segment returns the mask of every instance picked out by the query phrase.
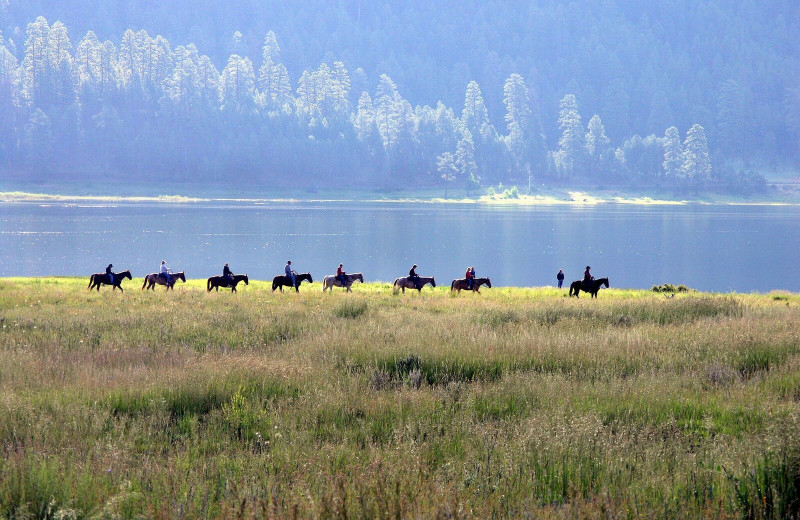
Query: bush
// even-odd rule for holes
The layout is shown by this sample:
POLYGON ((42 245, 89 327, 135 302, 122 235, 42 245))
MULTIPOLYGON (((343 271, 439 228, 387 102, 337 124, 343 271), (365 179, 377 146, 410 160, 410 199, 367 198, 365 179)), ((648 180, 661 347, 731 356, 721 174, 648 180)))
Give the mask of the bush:
POLYGON ((695 290, 690 288, 685 285, 681 284, 676 286, 672 284, 666 283, 661 285, 655 285, 651 287, 651 291, 659 293, 681 293, 696 292, 695 290))
POLYGON ((487 191, 487 196, 491 198, 494 198, 496 195, 495 189, 493 187, 489 187, 487 191))
POLYGON ((506 199, 518 199, 519 197, 519 192, 517 186, 512 186, 512 187, 504 191, 501 197, 501 198, 506 199))
POLYGON ((338 305, 334 310, 334 315, 340 318, 353 319, 357 318, 365 314, 368 309, 368 305, 366 301, 360 300, 355 301, 347 300, 338 305))

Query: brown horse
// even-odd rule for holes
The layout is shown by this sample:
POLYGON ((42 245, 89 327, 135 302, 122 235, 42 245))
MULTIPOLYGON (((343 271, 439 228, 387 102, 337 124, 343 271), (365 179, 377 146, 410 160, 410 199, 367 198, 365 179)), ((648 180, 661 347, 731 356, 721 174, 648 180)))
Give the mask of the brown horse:
MULTIPOLYGON (((283 286, 292 287, 292 283, 291 278, 285 275, 278 275, 273 278, 273 283, 272 287, 273 293, 278 287, 282 293, 283 291, 283 286)), ((309 283, 313 283, 312 277, 310 273, 304 273, 300 274, 296 274, 296 281, 297 285, 295 286, 296 292, 299 292, 299 287, 303 281, 308 281, 309 283)))
MULTIPOLYGON (((329 290, 332 292, 333 287, 343 287, 342 283, 339 277, 335 275, 328 275, 323 278, 323 292, 329 290)), ((345 276, 346 285, 344 287, 346 288, 346 292, 352 292, 351 289, 352 284, 356 281, 364 282, 362 273, 346 273, 345 276)))
MULTIPOLYGON (((451 291, 456 290, 459 294, 463 290, 469 290, 469 283, 467 279, 457 279, 452 281, 451 286, 451 291)), ((471 290, 480 294, 480 290, 479 290, 482 285, 486 285, 488 288, 492 288, 491 282, 489 278, 474 278, 472 288, 471 290)))
POLYGON ((421 294, 421 290, 426 284, 430 283, 432 287, 436 287, 435 278, 433 277, 418 277, 416 281, 410 277, 406 276, 407 277, 401 277, 396 279, 393 284, 393 289, 395 292, 401 289, 404 295, 406 289, 417 289, 421 294))
POLYGON ((227 278, 223 276, 213 276, 207 279, 207 291, 209 292, 213 289, 219 290, 219 287, 227 288, 230 287, 232 292, 237 292, 236 286, 242 281, 247 285, 249 285, 248 274, 242 275, 233 275, 233 280, 232 282, 227 278))
POLYGON ((170 282, 168 286, 166 283, 166 279, 159 273, 152 273, 145 276, 142 290, 148 289, 155 291, 155 285, 166 285, 166 290, 174 290, 174 286, 178 279, 185 283, 186 282, 185 273, 183 272, 177 272, 175 273, 170 273, 170 282))
POLYGON ((124 292, 121 286, 121 282, 126 278, 130 280, 132 279, 131 272, 127 270, 119 273, 113 273, 113 284, 106 273, 96 273, 91 275, 88 287, 89 290, 96 289, 99 293, 100 285, 112 285, 112 291, 117 288, 124 292))
POLYGON ((592 298, 597 298, 597 295, 601 286, 609 287, 609 282, 608 278, 599 278, 591 281, 591 285, 587 287, 588 286, 583 285, 583 280, 574 281, 570 286, 569 294, 570 298, 574 294, 575 298, 579 298, 579 293, 581 290, 590 294, 592 298))

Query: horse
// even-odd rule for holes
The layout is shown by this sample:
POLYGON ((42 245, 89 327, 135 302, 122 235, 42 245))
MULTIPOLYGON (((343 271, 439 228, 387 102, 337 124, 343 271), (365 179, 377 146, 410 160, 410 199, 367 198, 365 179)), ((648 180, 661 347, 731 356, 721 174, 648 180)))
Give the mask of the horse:
POLYGON ((153 273, 146 275, 142 286, 142 290, 148 289, 155 291, 155 285, 166 285, 166 290, 174 289, 175 283, 179 280, 186 282, 185 273, 181 271, 182 272, 170 273, 170 282, 168 286, 164 277, 159 273, 153 273))
POLYGON ((418 283, 413 279, 407 276, 395 279, 393 285, 393 289, 395 292, 401 288, 404 295, 406 289, 417 289, 421 294, 421 290, 426 284, 430 283, 432 287, 436 287, 435 278, 433 277, 418 277, 418 283))
POLYGON ((608 278, 599 278, 591 281, 591 285, 588 289, 584 287, 583 280, 579 280, 575 281, 570 285, 569 296, 574 296, 578 299, 580 290, 590 293, 591 298, 597 298, 597 294, 602 286, 609 287, 609 282, 608 278))
MULTIPOLYGON (((292 282, 290 277, 285 275, 278 275, 273 278, 273 283, 272 287, 273 293, 278 287, 282 293, 283 291, 283 286, 292 287, 292 282)), ((297 285, 294 287, 299 294, 299 287, 303 281, 307 280, 310 284, 314 282, 310 273, 303 273, 301 274, 296 274, 296 279, 297 285)))
MULTIPOLYGON (((492 288, 491 282, 489 278, 474 278, 472 288, 471 290, 480 294, 480 290, 479 290, 482 285, 486 285, 488 288, 492 288)), ((467 279, 457 279, 452 281, 451 286, 451 291, 457 290, 459 294, 461 290, 469 290, 469 284, 467 279)))
MULTIPOLYGON (((332 287, 343 287, 342 283, 339 277, 335 275, 328 275, 323 278, 323 292, 329 289, 332 293, 332 287)), ((351 289, 352 284, 356 281, 364 282, 362 273, 345 273, 345 278, 346 284, 343 286, 346 288, 346 292, 352 292, 351 289)))
POLYGON ((91 275, 88 287, 89 290, 96 289, 99 293, 100 285, 112 285, 112 291, 117 288, 124 292, 121 286, 121 282, 126 278, 130 280, 132 279, 131 272, 128 270, 117 273, 113 273, 113 284, 109 281, 107 273, 96 273, 91 275))
POLYGON ((232 284, 226 276, 213 276, 207 279, 207 291, 209 292, 215 288, 218 292, 219 287, 227 288, 230 287, 232 292, 237 292, 236 286, 242 281, 247 285, 249 285, 248 275, 232 275, 233 280, 232 284))

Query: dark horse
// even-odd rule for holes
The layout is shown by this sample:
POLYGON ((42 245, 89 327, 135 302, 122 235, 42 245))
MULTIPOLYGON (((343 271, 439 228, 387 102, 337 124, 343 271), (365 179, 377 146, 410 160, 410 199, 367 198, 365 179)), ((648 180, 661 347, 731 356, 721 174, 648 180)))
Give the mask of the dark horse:
MULTIPOLYGON (((283 292, 283 286, 292 287, 292 282, 290 277, 285 275, 278 275, 273 278, 273 282, 272 287, 273 292, 278 288, 283 292)), ((295 286, 296 292, 299 292, 299 287, 303 281, 307 280, 309 283, 313 283, 312 275, 309 273, 296 274, 296 279, 297 285, 295 286)))
POLYGON ((601 286, 609 287, 609 282, 608 278, 599 278, 591 281, 591 285, 587 287, 583 285, 583 280, 579 280, 575 281, 570 285, 569 296, 574 296, 578 299, 580 290, 590 293, 592 298, 596 298, 601 286))
MULTIPOLYGON (((463 290, 469 290, 469 283, 467 279, 457 279, 452 281, 451 286, 451 291, 458 291, 459 294, 463 290)), ((480 294, 480 287, 485 284, 488 288, 492 288, 491 282, 489 278, 475 278, 473 281, 472 288, 471 290, 480 294)))
MULTIPOLYGON (((142 290, 148 289, 155 291, 155 285, 166 285, 166 278, 159 273, 152 273, 145 276, 142 288, 142 290)), ((181 272, 170 273, 170 280, 169 285, 166 286, 166 290, 174 290, 174 286, 177 281, 180 280, 185 283, 186 281, 185 274, 182 270, 181 272)))
POLYGON ((126 278, 130 280, 132 279, 131 272, 127 270, 125 271, 113 274, 114 280, 113 285, 110 281, 106 273, 96 273, 91 275, 88 287, 89 290, 95 289, 99 291, 101 285, 112 285, 112 291, 117 288, 124 292, 121 286, 121 282, 126 278))
POLYGON ((227 278, 223 276, 213 276, 207 279, 207 291, 209 292, 215 288, 218 292, 219 287, 225 288, 230 287, 232 292, 237 292, 236 286, 242 281, 247 285, 249 285, 248 275, 233 275, 233 283, 227 278))

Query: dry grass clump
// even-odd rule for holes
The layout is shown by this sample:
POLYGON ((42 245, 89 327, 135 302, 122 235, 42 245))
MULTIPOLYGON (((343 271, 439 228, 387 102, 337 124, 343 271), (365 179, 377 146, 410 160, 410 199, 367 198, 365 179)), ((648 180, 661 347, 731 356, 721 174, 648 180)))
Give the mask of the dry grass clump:
POLYGON ((557 290, 498 288, 451 298, 446 287, 394 296, 388 284, 359 284, 352 294, 322 294, 316 285, 300 294, 272 294, 269 284, 254 281, 237 295, 205 292, 201 282, 192 280, 172 293, 86 293, 83 279, 3 279, 0 288, 0 518, 243 518, 626 517, 793 518, 800 504, 800 313, 796 294, 716 295, 691 292, 668 298, 650 291, 606 290, 596 301, 567 299, 557 290))

